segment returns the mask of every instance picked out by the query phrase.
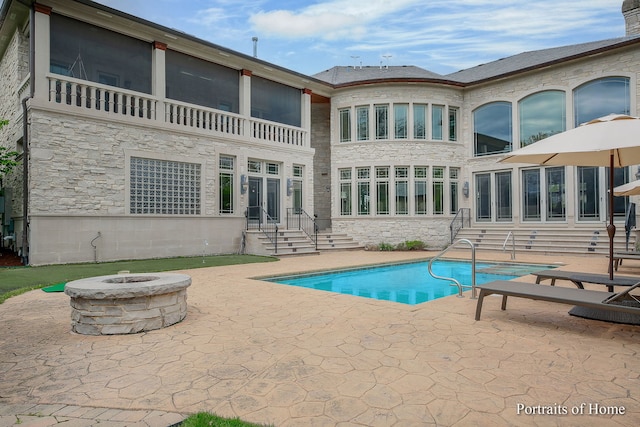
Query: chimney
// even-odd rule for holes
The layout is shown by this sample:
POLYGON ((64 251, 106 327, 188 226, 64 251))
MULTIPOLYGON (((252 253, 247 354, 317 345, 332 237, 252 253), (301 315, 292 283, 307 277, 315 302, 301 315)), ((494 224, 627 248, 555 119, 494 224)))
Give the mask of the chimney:
POLYGON ((625 21, 626 32, 626 36, 635 36, 640 35, 640 0, 624 0, 622 7, 622 13, 624 17, 625 21))
POLYGON ((252 37, 253 45, 253 57, 256 58, 258 57, 257 51, 258 37, 254 37, 256 36, 252 37))

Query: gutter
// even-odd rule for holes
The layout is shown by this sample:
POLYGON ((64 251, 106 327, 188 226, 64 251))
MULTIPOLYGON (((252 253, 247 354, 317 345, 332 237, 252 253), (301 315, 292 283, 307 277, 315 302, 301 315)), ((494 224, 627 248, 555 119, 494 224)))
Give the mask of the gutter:
POLYGON ((34 73, 35 69, 35 27, 33 2, 29 2, 30 10, 29 24, 30 26, 29 51, 29 65, 30 91, 29 96, 21 99, 23 118, 23 217, 22 246, 21 253, 23 265, 29 265, 29 167, 30 151, 28 111, 27 102, 33 98, 35 89, 34 73))

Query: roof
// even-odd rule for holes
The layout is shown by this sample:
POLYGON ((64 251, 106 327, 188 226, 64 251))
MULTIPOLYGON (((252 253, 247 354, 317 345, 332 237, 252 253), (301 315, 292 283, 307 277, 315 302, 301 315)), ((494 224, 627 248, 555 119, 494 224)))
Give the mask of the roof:
POLYGON ((409 79, 413 78, 420 79, 431 79, 442 80, 446 78, 441 75, 416 66, 336 66, 322 72, 313 75, 314 78, 325 81, 334 85, 338 86, 350 83, 393 79, 409 79))
POLYGON ((357 67, 337 66, 314 75, 314 78, 325 81, 335 86, 347 86, 360 83, 399 80, 405 81, 414 79, 463 86, 478 83, 568 61, 590 55, 601 53, 618 48, 640 43, 640 35, 631 36, 552 48, 526 52, 487 63, 446 75, 441 75, 416 66, 364 67, 357 67))
POLYGON ((446 75, 447 79, 464 83, 475 83, 511 74, 558 63, 585 56, 640 42, 640 35, 631 36, 553 48, 521 53, 516 55, 446 75))

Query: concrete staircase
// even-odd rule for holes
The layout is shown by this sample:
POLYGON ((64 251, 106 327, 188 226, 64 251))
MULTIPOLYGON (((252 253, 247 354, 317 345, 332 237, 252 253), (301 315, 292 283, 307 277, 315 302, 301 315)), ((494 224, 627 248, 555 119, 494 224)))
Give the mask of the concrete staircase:
POLYGON ((343 233, 333 233, 330 231, 319 232, 317 249, 312 240, 301 230, 286 230, 278 230, 277 245, 277 252, 275 245, 266 236, 262 231, 256 230, 250 230, 246 231, 246 236, 245 253, 273 256, 312 255, 321 253, 319 251, 361 249, 362 247, 350 237, 343 233))
POLYGON ((329 230, 326 230, 318 233, 318 238, 317 246, 319 251, 340 250, 352 250, 363 249, 363 246, 358 243, 345 233, 334 233, 329 230))
MULTIPOLYGON (((584 228, 541 228, 515 229, 511 227, 483 227, 477 226, 470 228, 462 228, 453 240, 467 239, 474 243, 478 249, 485 250, 503 251, 510 252, 513 244, 510 236, 505 246, 505 241, 510 230, 515 238, 515 252, 525 252, 551 254, 556 253, 561 254, 595 254, 606 256, 609 252, 609 239, 604 224, 600 227, 595 225, 592 229, 584 228)), ((624 226, 617 226, 614 241, 614 251, 626 251, 626 239, 624 226)), ((631 232, 629 243, 629 250, 634 250, 636 239, 635 233, 631 232)))

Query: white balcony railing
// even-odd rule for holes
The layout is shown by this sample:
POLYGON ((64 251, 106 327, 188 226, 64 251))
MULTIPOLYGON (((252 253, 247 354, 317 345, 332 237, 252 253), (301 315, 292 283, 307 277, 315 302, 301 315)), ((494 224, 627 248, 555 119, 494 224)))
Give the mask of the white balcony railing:
POLYGON ((306 131, 296 127, 276 123, 258 119, 250 119, 250 127, 251 137, 258 140, 262 140, 298 146, 306 146, 306 131))
POLYGON ((50 73, 47 77, 48 83, 48 102, 88 110, 112 116, 126 116, 135 120, 158 121, 176 126, 203 130, 207 132, 223 135, 249 138, 250 140, 290 145, 302 147, 308 146, 308 132, 301 128, 244 116, 228 112, 167 99, 162 101, 153 96, 115 87, 50 73))
POLYGON ((184 126, 194 128, 202 129, 218 133, 234 135, 243 135, 245 118, 236 114, 190 104, 173 101, 165 101, 165 122, 184 126))
POLYGON ((49 75, 49 102, 68 105, 90 110, 99 111, 113 115, 129 116, 149 120, 155 120, 157 101, 154 97, 123 89, 59 75, 49 75))

